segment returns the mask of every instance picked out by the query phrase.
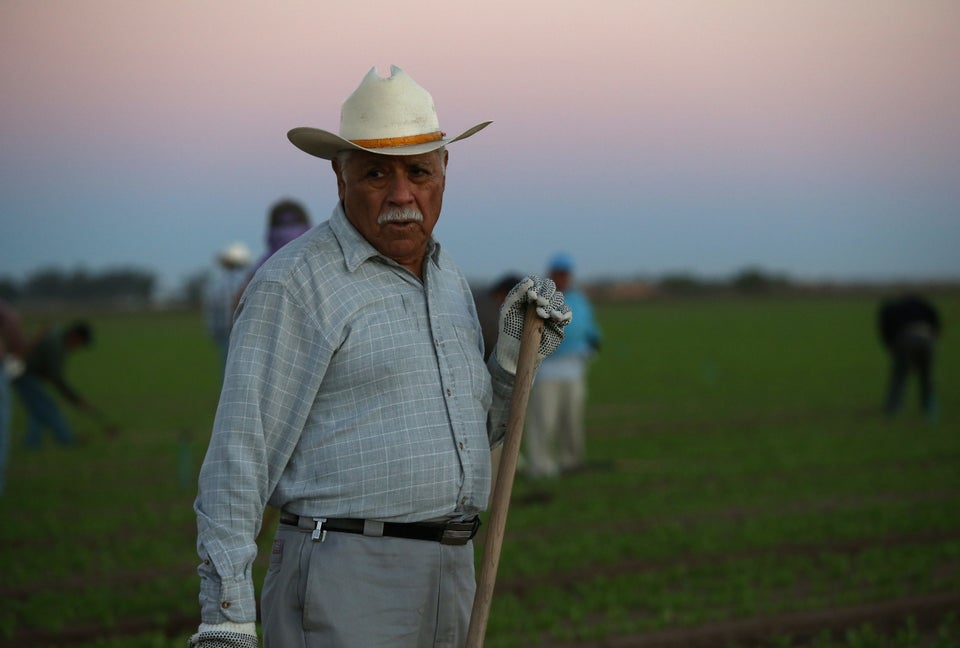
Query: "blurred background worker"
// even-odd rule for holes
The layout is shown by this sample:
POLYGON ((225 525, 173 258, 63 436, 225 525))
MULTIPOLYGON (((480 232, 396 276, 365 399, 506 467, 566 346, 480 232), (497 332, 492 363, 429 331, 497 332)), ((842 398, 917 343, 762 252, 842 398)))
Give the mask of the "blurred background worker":
POLYGON ((522 469, 530 478, 554 477, 561 472, 572 471, 582 467, 585 461, 585 431, 584 420, 587 389, 586 379, 589 360, 600 350, 601 332, 595 321, 591 305, 585 294, 575 286, 573 280, 574 265, 571 255, 559 252, 548 262, 548 275, 563 294, 574 315, 573 319, 564 330, 564 338, 556 352, 540 365, 529 398, 524 441, 525 456, 522 469))
POLYGON ((882 341, 890 356, 890 372, 884 412, 889 416, 894 416, 900 410, 908 377, 912 373, 916 373, 919 385, 920 405, 928 420, 932 422, 936 419, 937 409, 932 375, 936 344, 941 332, 940 316, 934 305, 920 295, 908 294, 898 298, 885 301, 881 304, 878 315, 878 326, 882 341))
POLYGON ((10 303, 0 299, 0 495, 3 494, 6 478, 6 469, 9 452, 10 427, 12 408, 10 382, 23 372, 26 343, 19 315, 10 303))
POLYGON ((244 280, 235 293, 233 303, 234 309, 239 302, 244 290, 258 269, 274 254, 285 245, 309 230, 311 226, 309 215, 307 211, 299 202, 289 199, 283 199, 273 205, 269 211, 266 234, 266 251, 249 269, 244 280))
POLYGON ((57 442, 66 445, 74 444, 76 439, 71 426, 52 395, 44 387, 43 382, 49 383, 72 405, 95 419, 110 437, 118 432, 116 427, 108 422, 100 411, 85 399, 66 381, 64 370, 69 354, 76 350, 89 347, 92 343, 92 329, 86 321, 78 321, 65 328, 55 328, 42 335, 30 348, 25 359, 25 370, 12 382, 28 415, 26 445, 32 448, 40 447, 43 428, 49 428, 57 442))
POLYGON ((475 296, 475 300, 484 343, 484 360, 488 359, 496 342, 499 331, 499 323, 500 309, 511 289, 524 278, 518 273, 508 273, 503 275, 483 291, 479 291, 475 296))
POLYGON ((221 375, 225 364, 229 341, 229 335, 232 327, 234 308, 234 297, 246 282, 247 276, 246 268, 250 261, 251 255, 249 250, 243 243, 233 242, 217 254, 219 273, 210 283, 204 294, 203 308, 206 327, 219 352, 221 361, 221 375))
MULTIPOLYGON (((506 273, 482 291, 478 291, 474 296, 484 345, 484 361, 487 361, 496 343, 499 332, 499 325, 500 311, 511 289, 524 279, 519 273, 506 273)), ((493 489, 496 484, 503 444, 491 449, 491 492, 490 501, 493 501, 493 489)))

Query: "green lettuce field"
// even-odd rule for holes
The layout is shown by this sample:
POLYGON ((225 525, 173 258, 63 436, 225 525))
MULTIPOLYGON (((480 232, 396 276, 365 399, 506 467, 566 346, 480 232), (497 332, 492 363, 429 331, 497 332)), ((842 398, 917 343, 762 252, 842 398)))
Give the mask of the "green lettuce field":
MULTIPOLYGON (((887 421, 880 413, 888 366, 875 331, 874 297, 716 298, 596 304, 605 344, 591 371, 588 423, 589 467, 551 481, 516 480, 487 637, 488 647, 690 646, 960 647, 960 345, 954 327, 960 320, 960 296, 937 296, 945 326, 936 367, 940 415, 929 421, 918 412, 915 385, 899 418, 887 421)), ((199 619, 192 499, 219 392, 218 360, 197 313, 85 313, 95 326, 96 347, 73 356, 67 372, 78 388, 122 427, 121 435, 110 439, 81 414, 69 413, 85 443, 68 449, 48 441, 38 452, 23 448, 23 412, 16 408, 7 486, 0 503, 0 647, 183 647, 199 619)), ((30 328, 67 322, 71 315, 29 314, 30 328)), ((263 550, 256 578, 262 582, 267 552, 263 550)), ((259 543, 268 548, 273 529, 266 529, 259 543)))

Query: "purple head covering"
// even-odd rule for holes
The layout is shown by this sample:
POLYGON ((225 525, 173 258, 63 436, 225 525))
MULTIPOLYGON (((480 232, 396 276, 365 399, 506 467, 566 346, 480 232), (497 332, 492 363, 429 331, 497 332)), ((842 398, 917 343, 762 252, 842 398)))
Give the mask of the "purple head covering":
POLYGON ((250 276, 271 256, 285 245, 309 230, 311 226, 307 212, 298 202, 291 200, 285 200, 276 204, 271 208, 266 238, 267 252, 251 267, 250 276))
POLYGON ((297 224, 284 225, 270 228, 267 235, 267 245, 268 249, 267 256, 270 256, 282 247, 310 229, 308 224, 301 223, 297 224))

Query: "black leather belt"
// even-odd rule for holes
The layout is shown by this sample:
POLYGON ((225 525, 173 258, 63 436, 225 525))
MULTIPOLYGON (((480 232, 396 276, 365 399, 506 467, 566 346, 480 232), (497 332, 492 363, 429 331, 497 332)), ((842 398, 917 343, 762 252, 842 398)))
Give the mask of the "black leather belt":
POLYGON ((295 526, 304 530, 311 530, 313 539, 322 542, 327 531, 360 534, 370 536, 384 536, 440 542, 449 545, 464 545, 475 536, 480 524, 479 516, 461 521, 406 523, 385 522, 347 518, 317 518, 282 512, 279 518, 281 524, 295 526))

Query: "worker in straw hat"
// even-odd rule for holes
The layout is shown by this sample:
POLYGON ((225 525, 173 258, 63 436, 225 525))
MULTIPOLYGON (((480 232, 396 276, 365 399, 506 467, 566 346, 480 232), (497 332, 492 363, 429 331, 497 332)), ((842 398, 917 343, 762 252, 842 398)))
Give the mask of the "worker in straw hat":
POLYGON ((452 138, 442 132, 430 93, 395 66, 385 79, 372 69, 342 107, 339 134, 313 128, 294 128, 287 136, 298 149, 331 162, 340 198, 330 217, 276 252, 257 272, 238 305, 223 388, 195 502, 198 524, 201 624, 190 644, 203 647, 257 646, 252 568, 265 505, 281 510, 261 600, 263 642, 267 648, 354 646, 459 646, 465 642, 475 587, 472 538, 490 491, 490 447, 502 441, 514 382, 526 304, 535 303, 545 324, 538 360, 555 350, 571 314, 550 279, 524 276, 503 304, 499 339, 486 365, 477 314, 466 278, 432 235, 441 211, 449 144, 471 137, 490 123, 481 123, 452 138))
POLYGON ((221 360, 221 372, 225 365, 234 310, 234 296, 245 281, 247 267, 250 261, 250 251, 243 242, 233 242, 216 254, 216 260, 219 267, 219 273, 207 286, 203 295, 203 306, 204 318, 208 333, 216 346, 221 360))

